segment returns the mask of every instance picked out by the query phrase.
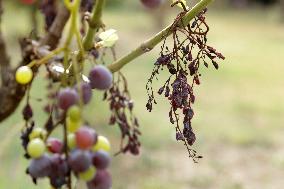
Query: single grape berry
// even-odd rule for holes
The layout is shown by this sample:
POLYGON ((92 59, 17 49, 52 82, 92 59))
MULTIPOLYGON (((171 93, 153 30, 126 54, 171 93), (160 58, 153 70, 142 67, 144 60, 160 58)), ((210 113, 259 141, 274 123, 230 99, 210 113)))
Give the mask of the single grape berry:
POLYGON ((66 119, 66 123, 68 132, 72 132, 71 133, 76 131, 80 128, 82 123, 81 123, 80 119, 79 121, 73 121, 69 118, 71 117, 67 117, 66 119))
POLYGON ((74 149, 76 147, 75 134, 74 133, 70 133, 69 135, 68 133, 67 140, 67 144, 69 149, 74 149))
POLYGON ((82 127, 77 130, 75 134, 76 142, 77 147, 83 149, 89 149, 93 146, 96 141, 96 133, 93 129, 86 127, 82 127))
POLYGON ((71 152, 68 161, 68 163, 72 170, 77 173, 86 171, 91 165, 92 164, 91 157, 90 153, 89 152, 77 149, 71 152))
POLYGON ((93 165, 98 169, 106 169, 109 165, 111 160, 110 156, 106 151, 100 150, 98 151, 94 154, 93 153, 92 159, 93 165))
POLYGON ((33 158, 38 158, 44 154, 45 150, 45 145, 43 141, 41 139, 37 138, 32 140, 28 143, 27 150, 28 154, 33 158))
POLYGON ((78 175, 81 180, 87 181, 87 182, 92 180, 95 176, 96 172, 96 168, 94 166, 90 166, 89 169, 84 172, 79 173, 79 175, 78 175))
POLYGON ((103 170, 97 170, 97 171, 96 175, 94 179, 87 183, 88 189, 110 189, 112 185, 112 179, 109 173, 107 172, 109 171, 103 170))
POLYGON ((31 81, 33 77, 33 73, 30 67, 26 66, 22 66, 18 68, 16 72, 15 77, 17 82, 24 85, 30 83, 30 81, 31 81))
POLYGON ((66 110, 70 107, 78 102, 79 98, 78 94, 74 89, 68 88, 64 88, 66 89, 62 89, 59 91, 58 98, 58 105, 61 109, 66 110))
POLYGON ((45 154, 39 158, 35 159, 32 159, 29 165, 28 169, 28 173, 34 178, 40 178, 48 176, 50 173, 50 168, 51 164, 50 157, 47 155, 45 154))
POLYGON ((39 127, 35 127, 29 135, 29 139, 32 140, 32 139, 37 138, 45 139, 47 133, 45 129, 44 131, 44 129, 39 127))
POLYGON ((102 136, 98 136, 97 142, 96 143, 93 147, 92 150, 96 152, 96 151, 101 150, 103 150, 107 152, 110 151, 111 146, 109 141, 106 137, 102 136))
POLYGON ((67 112, 67 116, 70 118, 70 121, 76 122, 80 121, 81 117, 81 109, 78 107, 80 106, 74 105, 70 107, 67 112))
POLYGON ((47 143, 47 147, 50 152, 55 153, 61 153, 63 148, 63 144, 62 141, 58 140, 60 139, 54 138, 48 138, 47 143))
POLYGON ((92 97, 92 89, 89 83, 83 82, 81 84, 80 82, 79 88, 77 85, 76 90, 78 91, 78 95, 79 93, 82 97, 83 102, 84 104, 88 104, 90 101, 92 97), (80 90, 82 91, 79 91, 80 90))
POLYGON ((162 0, 140 0, 145 7, 153 9, 159 7, 162 2, 162 0))
POLYGON ((105 90, 111 87, 113 78, 112 74, 105 66, 101 65, 97 65, 90 71, 89 76, 90 84, 93 89, 105 90))

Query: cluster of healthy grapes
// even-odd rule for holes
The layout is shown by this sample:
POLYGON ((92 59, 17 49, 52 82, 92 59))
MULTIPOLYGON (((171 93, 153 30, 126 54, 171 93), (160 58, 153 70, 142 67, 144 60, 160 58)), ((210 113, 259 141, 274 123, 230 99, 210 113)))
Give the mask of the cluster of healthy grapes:
MULTIPOLYGON (((107 138, 96 133, 97 132, 85 123, 81 114, 83 106, 91 101, 92 93, 92 89, 102 90, 106 90, 110 88, 112 84, 112 74, 104 65, 96 65, 90 72, 88 78, 89 82, 83 82, 78 84, 73 87, 67 87, 59 90, 56 98, 57 102, 57 106, 61 112, 60 121, 56 124, 51 123, 48 127, 42 128, 34 126, 34 121, 27 125, 22 134, 23 145, 26 151, 26 157, 32 159, 26 172, 33 178, 35 184, 37 179, 49 177, 51 186, 55 188, 61 188, 62 186, 70 184, 71 173, 79 179, 86 181, 88 189, 107 189, 111 187, 112 180, 107 170, 111 159, 109 154, 110 148, 110 144, 107 138), (53 130, 60 125, 66 128, 64 140, 59 139, 51 136, 53 130)), ((18 67, 16 74, 16 81, 24 85, 29 84, 33 77, 33 73, 30 67, 26 66, 18 67)), ((28 124, 32 115, 32 109, 28 104, 23 111, 24 116, 28 124)))

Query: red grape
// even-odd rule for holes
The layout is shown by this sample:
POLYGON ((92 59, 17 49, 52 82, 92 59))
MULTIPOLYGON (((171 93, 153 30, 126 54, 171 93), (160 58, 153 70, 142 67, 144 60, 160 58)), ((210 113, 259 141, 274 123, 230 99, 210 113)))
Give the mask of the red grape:
POLYGON ((77 173, 86 171, 91 165, 92 164, 91 157, 90 153, 89 152, 77 149, 71 152, 69 158, 68 163, 72 170, 77 173))
POLYGON ((111 87, 112 83, 112 78, 113 78, 112 74, 105 66, 101 65, 97 65, 92 69, 91 70, 89 74, 90 84, 93 89, 105 90, 111 87))
MULTIPOLYGON (((81 90, 82 94, 80 95, 82 95, 82 99, 84 103, 84 104, 88 104, 90 101, 92 97, 92 89, 89 83, 84 82, 80 84, 81 90)), ((77 92, 78 91, 78 94, 80 94, 80 92, 77 90, 80 90, 80 88, 78 87, 76 87, 77 92)))
POLYGON ((47 141, 47 146, 49 151, 53 153, 61 153, 63 148, 63 144, 62 141, 58 140, 60 139, 53 138, 49 138, 47 141))
POLYGON ((102 150, 97 151, 94 155, 93 154, 92 161, 94 166, 98 169, 106 169, 109 165, 111 160, 110 155, 106 152, 102 150))
POLYGON ((69 88, 65 88, 65 89, 60 90, 58 96, 58 105, 61 109, 66 110, 71 106, 77 103, 79 98, 78 93, 73 89, 69 88))
POLYGON ((145 7, 153 9, 154 8, 156 8, 161 4, 162 0, 141 0, 142 3, 145 7))
POLYGON ((45 154, 39 158, 35 159, 32 159, 28 168, 28 171, 30 175, 34 178, 40 178, 48 176, 50 173, 50 168, 51 164, 50 157, 47 155, 45 154))
POLYGON ((112 185, 112 180, 110 174, 109 175, 108 171, 104 170, 98 170, 94 179, 87 183, 88 189, 110 189, 112 185))
POLYGON ((96 141, 96 133, 93 129, 86 127, 81 127, 80 129, 76 131, 75 135, 76 143, 77 147, 83 149, 88 149, 92 147, 96 141))

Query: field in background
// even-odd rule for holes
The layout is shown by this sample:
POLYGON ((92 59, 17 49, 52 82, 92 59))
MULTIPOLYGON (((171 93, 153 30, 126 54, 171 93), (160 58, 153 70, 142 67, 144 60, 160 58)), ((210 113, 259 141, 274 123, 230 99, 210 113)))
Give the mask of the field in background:
MULTIPOLYGON (((214 70, 212 66, 208 70, 203 68, 202 85, 196 88, 197 99, 194 107, 196 116, 192 122, 198 138, 194 147, 205 158, 195 165, 187 156, 185 148, 174 140, 174 129, 168 119, 168 103, 162 99, 158 99, 158 104, 152 113, 148 113, 145 108, 146 98, 145 84, 158 53, 158 48, 125 67, 123 71, 129 79, 129 87, 136 103, 135 111, 140 120, 143 146, 141 155, 137 157, 122 155, 114 158, 111 170, 113 174, 114 189, 261 189, 282 189, 284 182, 284 116, 284 80, 283 76, 284 68, 283 60, 284 56, 284 26, 279 23, 273 10, 263 10, 222 12, 211 10, 208 16, 208 21, 211 26, 208 42, 217 48, 226 55, 227 60, 221 64, 219 71, 214 70)), ((20 145, 19 133, 21 120, 20 109, 0 126, 0 188, 23 189, 36 189, 29 178, 24 174, 27 162, 22 156, 23 152, 20 145)), ((123 55, 156 32, 151 16, 142 10, 129 11, 112 9, 105 14, 104 19, 106 24, 118 30, 120 37, 117 49, 119 49, 118 56, 123 55)), ((98 102, 102 97, 102 93, 94 92, 95 99, 89 107, 86 115, 97 130, 110 137, 113 144, 113 153, 117 151, 120 134, 117 129, 113 129, 106 125, 108 114, 106 103, 98 102)), ((27 32, 25 11, 10 7, 6 11, 6 19, 4 29, 9 38, 9 48, 17 48, 15 39, 27 32)), ((40 112, 42 104, 34 99, 38 126, 43 124, 46 116, 40 112)), ((42 92, 45 85, 43 81, 39 81, 33 88, 32 96, 45 98, 42 92)), ((13 61, 18 61, 19 54, 11 54, 13 61)), ((48 189, 44 181, 40 183, 42 189, 48 189)), ((167 77, 161 77, 161 82, 167 77)), ((172 16, 167 22, 171 22, 172 16)))

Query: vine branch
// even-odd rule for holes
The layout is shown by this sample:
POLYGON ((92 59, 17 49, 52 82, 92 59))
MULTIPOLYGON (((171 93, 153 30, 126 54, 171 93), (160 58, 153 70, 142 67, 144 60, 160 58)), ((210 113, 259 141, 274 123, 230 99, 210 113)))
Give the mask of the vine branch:
MULTIPOLYGON (((132 51, 128 54, 116 61, 112 64, 107 67, 113 72, 113 73, 118 71, 123 67, 138 57, 152 50, 153 48, 167 37, 173 33, 172 26, 172 24, 171 24, 161 31, 154 36, 147 40, 134 50, 132 51)), ((213 0, 201 0, 200 2, 193 7, 190 11, 186 13, 178 23, 177 26, 187 25, 194 17, 210 4, 213 0)))

